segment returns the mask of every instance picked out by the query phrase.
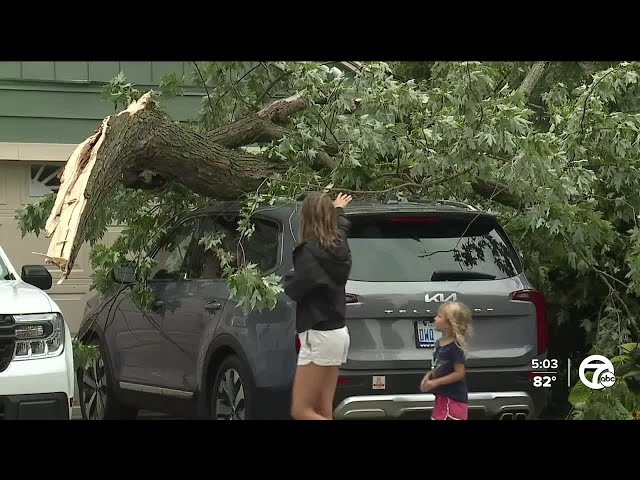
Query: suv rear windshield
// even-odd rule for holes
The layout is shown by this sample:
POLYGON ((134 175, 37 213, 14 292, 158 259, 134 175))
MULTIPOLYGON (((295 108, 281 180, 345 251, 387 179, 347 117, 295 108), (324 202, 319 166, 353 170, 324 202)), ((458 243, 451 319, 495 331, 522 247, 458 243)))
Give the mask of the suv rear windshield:
POLYGON ((447 280, 504 279, 520 274, 521 266, 517 256, 506 239, 504 233, 491 218, 474 216, 456 217, 436 216, 392 217, 388 216, 349 216, 352 224, 349 240, 353 262, 350 280, 362 281, 416 282, 442 279, 447 280))

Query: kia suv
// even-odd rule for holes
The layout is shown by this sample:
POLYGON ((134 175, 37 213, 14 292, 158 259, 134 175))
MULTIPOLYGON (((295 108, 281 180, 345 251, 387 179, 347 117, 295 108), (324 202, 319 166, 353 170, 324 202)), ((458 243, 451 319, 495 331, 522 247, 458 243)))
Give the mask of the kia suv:
MULTIPOLYGON (((352 224, 349 239, 354 264, 347 285, 347 324, 351 338, 348 360, 341 368, 335 398, 334 419, 404 418, 429 419, 435 396, 419 392, 420 381, 431 365, 435 343, 439 337, 432 321, 440 304, 454 299, 468 304, 473 314, 473 331, 467 362, 470 418, 495 419, 536 419, 548 400, 547 389, 533 386, 531 371, 532 360, 546 358, 547 328, 544 298, 528 281, 516 250, 495 217, 465 204, 453 202, 393 201, 351 204, 345 210, 352 224)), ((297 239, 301 202, 290 202, 262 208, 254 215, 255 233, 238 243, 239 204, 219 203, 184 215, 153 250, 154 268, 148 283, 155 296, 151 309, 143 313, 130 296, 137 278, 127 264, 113 272, 119 288, 89 301, 77 339, 100 347, 101 358, 77 372, 82 414, 87 419, 134 418, 139 410, 154 410, 182 417, 226 419, 289 418, 290 398, 299 346, 295 329, 295 304, 283 293, 274 309, 244 313, 230 295, 218 261, 199 240, 222 231, 228 249, 236 254, 236 262, 256 264, 264 276, 273 273, 282 276, 292 268, 292 252, 297 239)))

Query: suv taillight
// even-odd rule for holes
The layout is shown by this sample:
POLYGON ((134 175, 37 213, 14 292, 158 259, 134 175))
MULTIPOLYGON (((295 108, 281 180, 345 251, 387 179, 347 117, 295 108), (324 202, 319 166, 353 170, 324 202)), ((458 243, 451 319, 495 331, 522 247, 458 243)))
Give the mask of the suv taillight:
POLYGON ((540 354, 546 352, 548 344, 548 329, 545 299, 541 293, 534 289, 527 289, 514 292, 511 295, 511 299, 514 300, 530 302, 534 304, 536 311, 537 341, 537 353, 540 354))
POLYGON ((295 332, 295 343, 296 353, 298 354, 300 350, 301 346, 301 343, 297 332, 295 332))

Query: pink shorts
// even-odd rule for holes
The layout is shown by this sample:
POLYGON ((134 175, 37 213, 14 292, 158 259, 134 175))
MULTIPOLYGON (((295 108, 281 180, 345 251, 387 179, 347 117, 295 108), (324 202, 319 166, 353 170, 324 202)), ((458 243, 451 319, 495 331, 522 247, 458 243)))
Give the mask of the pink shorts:
POLYGON ((468 404, 463 402, 456 401, 444 396, 436 395, 436 397, 431 419, 434 420, 468 420, 468 404))

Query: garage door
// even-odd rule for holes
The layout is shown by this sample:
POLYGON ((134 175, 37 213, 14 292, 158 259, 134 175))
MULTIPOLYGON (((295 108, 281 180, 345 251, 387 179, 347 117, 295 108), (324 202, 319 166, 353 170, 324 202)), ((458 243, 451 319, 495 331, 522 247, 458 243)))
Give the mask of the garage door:
MULTIPOLYGON (((58 162, 0 161, 0 242, 18 271, 26 264, 44 264, 44 257, 32 253, 46 253, 50 242, 41 231, 39 238, 32 234, 22 238, 19 226, 14 217, 16 210, 25 204, 37 202, 41 197, 52 191, 57 191, 59 185, 58 174, 65 164, 58 162)), ((60 307, 69 325, 72 336, 76 333, 80 324, 91 282, 91 272, 89 260, 89 248, 86 244, 80 251, 71 274, 61 285, 55 285, 60 276, 56 268, 49 268, 54 280, 52 289, 48 292, 60 307)), ((107 239, 112 240, 117 234, 117 229, 111 229, 107 239)))

